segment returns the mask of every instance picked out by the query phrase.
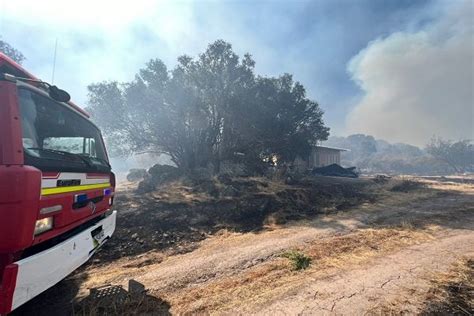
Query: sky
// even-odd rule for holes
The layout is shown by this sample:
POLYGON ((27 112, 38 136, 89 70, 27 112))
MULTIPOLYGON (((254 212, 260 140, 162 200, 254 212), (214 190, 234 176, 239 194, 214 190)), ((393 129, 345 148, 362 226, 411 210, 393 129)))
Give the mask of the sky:
POLYGON ((105 80, 129 81, 150 58, 161 58, 171 69, 176 63, 176 58, 184 54, 195 56, 206 49, 207 44, 221 38, 231 43, 238 54, 250 53, 256 62, 256 73, 263 75, 276 76, 289 72, 305 86, 309 97, 317 101, 325 112, 324 118, 333 135, 343 136, 355 133, 364 133, 393 142, 402 142, 423 146, 435 135, 449 139, 474 138, 474 56, 474 2, 469 0, 430 1, 424 0, 382 0, 250 1, 148 1, 144 0, 118 1, 0 0, 0 36, 26 56, 25 68, 45 81, 52 81, 53 59, 56 40, 57 52, 54 83, 70 92, 74 101, 83 106, 87 106, 87 84, 105 80))

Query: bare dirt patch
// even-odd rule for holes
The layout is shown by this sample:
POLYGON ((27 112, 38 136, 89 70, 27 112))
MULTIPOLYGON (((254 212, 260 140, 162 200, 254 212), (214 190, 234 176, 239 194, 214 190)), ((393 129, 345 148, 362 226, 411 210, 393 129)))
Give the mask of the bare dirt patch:
POLYGON ((157 291, 156 294, 166 297, 173 302, 177 312, 192 312, 214 311, 221 312, 241 309, 241 302, 251 303, 255 306, 272 299, 273 297, 297 290, 301 287, 301 282, 306 279, 327 277, 336 270, 341 271, 347 267, 366 262, 376 256, 393 252, 405 246, 421 243, 433 239, 428 233, 400 228, 378 230, 369 229, 343 235, 339 234, 306 243, 294 249, 312 259, 309 267, 300 273, 295 270, 291 260, 276 254, 261 264, 251 267, 241 274, 233 275, 202 284, 195 284, 189 287, 184 291, 177 292, 178 295, 157 291))

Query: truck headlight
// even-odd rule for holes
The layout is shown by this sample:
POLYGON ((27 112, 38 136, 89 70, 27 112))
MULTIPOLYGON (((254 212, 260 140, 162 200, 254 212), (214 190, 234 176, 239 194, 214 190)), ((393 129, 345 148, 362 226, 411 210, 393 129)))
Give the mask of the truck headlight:
POLYGON ((45 232, 52 229, 53 227, 53 217, 48 217, 46 218, 40 219, 36 221, 34 234, 35 236, 45 232))

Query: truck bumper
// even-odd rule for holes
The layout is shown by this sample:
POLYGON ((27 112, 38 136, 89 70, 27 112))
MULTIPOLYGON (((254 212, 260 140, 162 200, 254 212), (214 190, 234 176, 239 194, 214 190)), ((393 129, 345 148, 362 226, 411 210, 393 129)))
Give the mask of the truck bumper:
POLYGON ((94 225, 53 247, 9 265, 4 271, 2 283, 0 286, 0 314, 5 314, 15 309, 60 281, 88 260, 95 252, 100 247, 111 237, 115 229, 116 217, 116 210, 113 213, 94 225))

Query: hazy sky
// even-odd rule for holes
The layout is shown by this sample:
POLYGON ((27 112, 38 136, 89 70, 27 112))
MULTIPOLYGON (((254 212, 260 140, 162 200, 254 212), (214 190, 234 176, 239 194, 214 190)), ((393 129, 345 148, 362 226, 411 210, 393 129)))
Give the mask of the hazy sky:
POLYGON ((467 0, 433 1, 374 0, 262 1, 102 1, 96 0, 68 1, 0 0, 0 36, 15 47, 21 50, 27 58, 24 66, 42 79, 51 81, 54 49, 56 38, 58 43, 55 83, 68 90, 77 103, 85 106, 87 99, 87 84, 104 80, 130 81, 138 69, 152 58, 160 58, 171 68, 179 55, 186 54, 193 56, 204 50, 209 43, 217 39, 229 41, 238 54, 251 53, 255 59, 257 74, 276 75, 288 72, 305 85, 309 96, 319 102, 325 113, 325 121, 335 135, 345 135, 358 132, 366 133, 395 142, 401 141, 423 146, 434 134, 450 138, 474 138, 473 63, 474 39, 474 2, 467 0))

